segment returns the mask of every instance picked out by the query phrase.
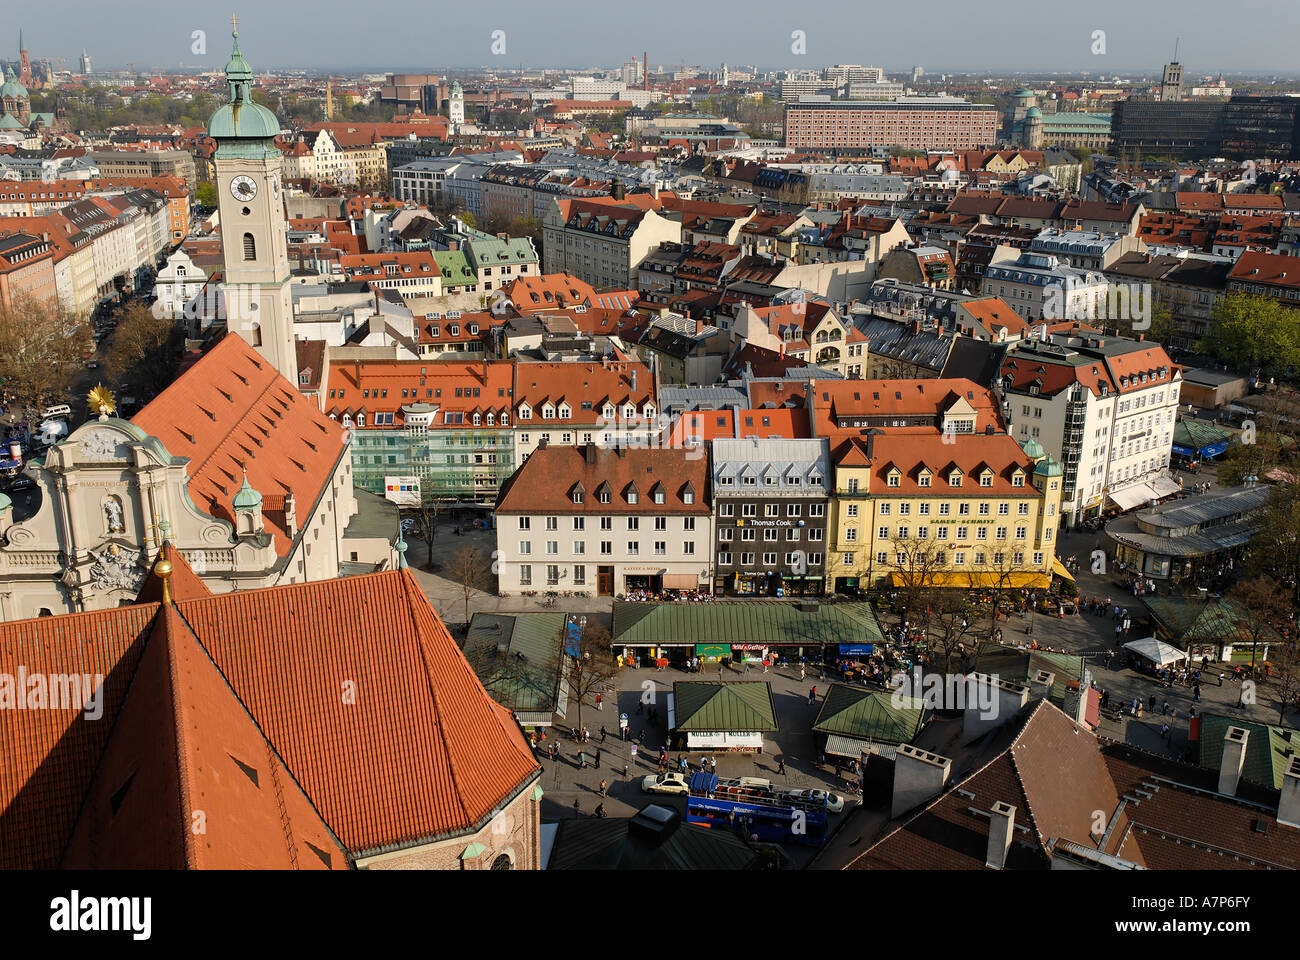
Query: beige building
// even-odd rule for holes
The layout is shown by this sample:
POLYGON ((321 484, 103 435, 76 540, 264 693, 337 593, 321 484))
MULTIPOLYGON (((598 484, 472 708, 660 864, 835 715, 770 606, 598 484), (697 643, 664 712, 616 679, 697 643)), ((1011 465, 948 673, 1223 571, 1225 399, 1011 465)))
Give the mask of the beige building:
POLYGON ((503 486, 496 508, 498 589, 501 595, 515 595, 525 590, 578 592, 604 596, 641 590, 708 589, 711 572, 712 516, 707 494, 709 481, 707 459, 702 449, 604 448, 591 444, 580 447, 543 447, 537 450, 503 486))
POLYGON ((570 273, 600 289, 635 289, 637 285, 637 269, 642 259, 662 243, 682 241, 682 224, 658 211, 612 200, 604 201, 555 198, 543 224, 544 273, 570 273))

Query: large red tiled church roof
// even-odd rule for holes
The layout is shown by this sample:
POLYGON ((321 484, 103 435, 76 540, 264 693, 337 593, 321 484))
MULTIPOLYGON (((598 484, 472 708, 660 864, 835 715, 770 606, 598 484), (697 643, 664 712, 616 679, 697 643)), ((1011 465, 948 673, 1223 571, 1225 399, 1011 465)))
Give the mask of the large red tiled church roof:
MULTIPOLYGON (((510 712, 490 699, 408 570, 216 595, 173 596, 174 606, 145 601, 129 607, 0 624, 0 673, 87 673, 104 675, 103 715, 89 720, 81 710, 1 710, 0 741, 7 744, 0 780, 0 869, 70 867, 193 867, 340 868, 355 858, 476 831, 540 773, 532 754, 510 712), (207 832, 191 831, 198 813, 207 832)), ((172 550, 173 582, 180 588, 194 577, 172 550)))

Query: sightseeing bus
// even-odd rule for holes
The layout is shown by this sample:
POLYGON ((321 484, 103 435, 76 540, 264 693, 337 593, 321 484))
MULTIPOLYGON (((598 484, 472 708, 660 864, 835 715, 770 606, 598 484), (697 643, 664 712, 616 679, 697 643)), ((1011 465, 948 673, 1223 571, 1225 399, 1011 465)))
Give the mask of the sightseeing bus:
POLYGON ((741 781, 721 780, 714 774, 697 773, 692 775, 687 803, 687 822, 711 828, 729 830, 748 840, 756 836, 760 841, 818 845, 826 841, 827 819, 824 801, 798 801, 776 796, 769 790, 746 787, 741 781))

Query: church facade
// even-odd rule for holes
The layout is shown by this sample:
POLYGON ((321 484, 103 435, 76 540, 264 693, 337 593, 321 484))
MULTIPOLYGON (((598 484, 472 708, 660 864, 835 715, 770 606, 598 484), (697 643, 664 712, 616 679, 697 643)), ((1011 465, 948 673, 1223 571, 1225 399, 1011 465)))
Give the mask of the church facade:
POLYGON ((274 114, 251 101, 251 69, 240 54, 237 39, 227 71, 232 101, 213 116, 211 130, 218 143, 216 161, 230 332, 130 422, 104 414, 78 428, 28 468, 40 498, 31 516, 17 521, 11 500, 0 494, 0 620, 103 609, 132 601, 164 543, 172 543, 213 593, 334 578, 344 573, 389 569, 402 565, 397 507, 365 491, 354 492, 348 433, 299 391, 288 282, 289 268, 274 114))

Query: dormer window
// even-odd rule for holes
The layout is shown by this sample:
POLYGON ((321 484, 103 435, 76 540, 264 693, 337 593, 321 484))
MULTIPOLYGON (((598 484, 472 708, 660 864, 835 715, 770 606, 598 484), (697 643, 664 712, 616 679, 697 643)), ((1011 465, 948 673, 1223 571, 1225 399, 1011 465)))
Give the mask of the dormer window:
POLYGON ((662 485, 656 484, 652 491, 653 502, 658 505, 665 504, 666 498, 662 485))
POLYGON ((486 415, 486 426, 495 426, 495 414, 489 411, 486 415))
POLYGON ((518 412, 519 419, 523 420, 527 420, 531 419, 531 409, 526 406, 522 406, 518 412))
POLYGON ((899 470, 895 468, 889 471, 887 475, 887 485, 892 488, 898 488, 901 484, 901 474, 899 470))
POLYGON ((695 492, 693 486, 689 482, 682 492, 682 497, 683 503, 690 505, 695 503, 695 492))
POLYGON ((918 486, 922 488, 931 488, 932 473, 927 469, 923 469, 918 478, 918 486))
POLYGON ((949 483, 951 487, 960 488, 962 484, 962 480, 963 476, 960 470, 953 470, 949 476, 949 483))
POLYGON ((509 414, 506 412, 502 412, 500 419, 501 426, 509 426, 509 414))
POLYGON ((564 404, 559 407, 558 412, 560 419, 569 419, 572 415, 572 411, 568 404, 564 404))
POLYGON ((626 499, 628 504, 633 505, 638 503, 639 496, 636 487, 633 485, 626 490, 626 499))
POLYGON ((634 419, 636 415, 636 409, 633 405, 629 404, 624 409, 623 414, 626 419, 634 419))
POLYGON ((981 473, 979 481, 982 488, 991 488, 993 484, 993 475, 992 471, 987 469, 981 473))
POLYGON ((1012 481, 1012 487, 1023 487, 1024 485, 1025 477, 1023 471, 1018 470, 1013 474, 1012 481))
POLYGON ((585 491, 581 484, 577 484, 573 489, 571 496, 572 502, 575 504, 580 504, 584 503, 585 497, 585 491))
POLYGON ((475 412, 472 419, 473 425, 477 426, 481 425, 481 413, 475 412))

